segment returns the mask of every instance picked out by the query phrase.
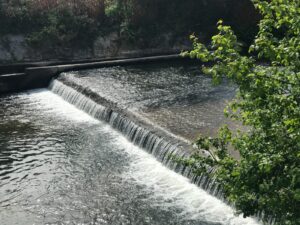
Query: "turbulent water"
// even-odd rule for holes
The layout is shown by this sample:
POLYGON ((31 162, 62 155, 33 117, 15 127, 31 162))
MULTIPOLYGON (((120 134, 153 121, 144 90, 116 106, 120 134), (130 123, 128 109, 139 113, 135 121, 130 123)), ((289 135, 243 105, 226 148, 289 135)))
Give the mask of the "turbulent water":
POLYGON ((41 90, 0 98, 0 225, 61 224, 109 224, 113 225, 124 224, 142 225, 147 224, 209 225, 230 224, 242 225, 247 224, 259 224, 254 220, 235 216, 231 208, 191 183, 184 177, 168 169, 156 160, 153 156, 132 143, 109 125, 93 118, 79 110, 48 90, 41 90))
MULTIPOLYGON (((110 108, 111 104, 107 107, 104 106, 94 101, 100 98, 98 94, 93 94, 93 99, 83 94, 72 87, 70 87, 59 81, 55 80, 50 84, 50 89, 55 93, 62 97, 63 99, 97 119, 109 123, 111 127, 121 132, 128 140, 154 156, 161 162, 169 168, 189 178, 191 181, 218 198, 223 199, 222 191, 218 184, 206 176, 197 176, 192 173, 189 167, 185 167, 182 165, 177 163, 169 156, 171 155, 179 157, 188 157, 192 150, 190 145, 180 139, 178 140, 176 136, 175 137, 169 133, 159 129, 155 125, 149 124, 147 125, 144 120, 140 122, 140 118, 135 117, 132 113, 110 108)), ((202 154, 206 154, 204 150, 202 154)))

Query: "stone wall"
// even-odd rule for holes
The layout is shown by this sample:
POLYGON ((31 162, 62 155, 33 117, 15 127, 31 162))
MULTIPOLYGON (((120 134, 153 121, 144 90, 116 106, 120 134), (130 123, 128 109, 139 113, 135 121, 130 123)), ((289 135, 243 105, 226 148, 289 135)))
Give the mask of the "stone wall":
POLYGON ((187 38, 179 40, 175 43, 171 45, 169 41, 169 36, 166 34, 161 37, 160 44, 154 47, 142 47, 134 43, 127 43, 121 40, 117 32, 113 32, 105 36, 99 36, 89 47, 83 48, 68 48, 49 46, 45 44, 45 46, 41 48, 34 48, 28 44, 24 35, 7 35, 0 37, 0 64, 20 62, 55 60, 69 60, 98 58, 117 57, 138 57, 151 55, 170 54, 179 52, 190 47, 187 38))

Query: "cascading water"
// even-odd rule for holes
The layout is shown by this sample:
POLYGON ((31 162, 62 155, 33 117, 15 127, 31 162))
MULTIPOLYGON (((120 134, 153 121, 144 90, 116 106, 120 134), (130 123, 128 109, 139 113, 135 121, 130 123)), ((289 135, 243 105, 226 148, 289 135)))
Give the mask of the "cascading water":
POLYGON ((109 108, 100 105, 80 92, 68 86, 57 80, 53 80, 49 87, 51 91, 60 96, 65 100, 79 108, 95 118, 108 123, 114 128, 120 132, 130 141, 136 145, 144 149, 148 152, 153 155, 161 162, 169 168, 189 178, 194 183, 214 196, 223 200, 222 191, 218 183, 206 176, 195 176, 188 167, 184 167, 173 160, 170 156, 184 157, 188 156, 188 152, 184 147, 184 143, 179 142, 175 143, 171 141, 159 136, 154 132, 144 128, 117 112, 116 112, 109 108))
MULTIPOLYGON (((105 224, 122 225, 165 225, 169 224, 180 225, 258 225, 255 220, 235 215, 233 209, 207 193, 195 185, 190 183, 188 179, 166 168, 154 158, 154 154, 172 168, 177 168, 163 153, 159 153, 158 149, 170 149, 175 152, 177 147, 181 148, 178 142, 168 146, 167 139, 160 138, 155 141, 156 135, 142 135, 143 126, 134 130, 132 123, 123 129, 128 133, 128 137, 137 137, 131 141, 146 146, 148 142, 153 154, 148 154, 111 126, 98 120, 79 110, 49 90, 39 90, 0 98, 0 213, 1 225, 64 224, 72 224, 101 225, 105 224)), ((109 122, 116 121, 117 115, 110 112, 104 118, 109 122)), ((89 112, 95 111, 95 107, 90 107, 81 100, 82 107, 89 108, 89 112)))
MULTIPOLYGON (((210 88, 209 82, 212 82, 203 77, 193 76, 189 71, 187 75, 180 69, 168 69, 162 75, 160 71, 150 69, 151 73, 145 72, 144 66, 142 69, 133 67, 133 70, 121 68, 104 69, 66 73, 61 74, 58 79, 52 82, 50 89, 67 101, 98 119, 107 122, 114 128, 120 132, 131 142, 153 155, 167 167, 186 177, 193 183, 205 190, 212 195, 226 202, 223 196, 221 187, 215 180, 204 175, 198 176, 192 173, 191 169, 175 162, 169 156, 188 157, 190 154, 190 143, 187 145, 184 138, 183 142, 180 136, 170 136, 170 133, 161 133, 161 128, 157 123, 149 128, 148 123, 145 127, 144 121, 140 122, 140 117, 136 117, 136 111, 138 111, 138 116, 142 115, 147 117, 149 115, 141 113, 140 108, 153 108, 160 114, 175 118, 172 111, 175 109, 175 113, 182 113, 179 111, 184 111, 180 118, 193 116, 195 112, 186 111, 184 106, 189 109, 196 105, 195 111, 200 113, 202 117, 208 117, 203 110, 206 106, 213 111, 208 112, 213 115, 207 121, 216 119, 222 122, 222 111, 223 103, 230 99, 234 94, 234 87, 230 86, 224 86, 219 89, 210 88), (212 107, 203 100, 204 98, 210 99, 212 107), (179 109, 173 106, 179 102, 179 109), (137 96, 136 99, 131 96, 137 96), (119 92, 122 94, 114 94, 119 92), (110 88, 116 86, 116 88, 110 88)), ((201 125, 206 126, 207 122, 200 122, 201 125)), ((184 134, 184 130, 180 130, 179 135, 184 134)), ((199 123, 197 119, 194 123, 199 123)), ((259 214, 258 218, 263 218, 259 214)))

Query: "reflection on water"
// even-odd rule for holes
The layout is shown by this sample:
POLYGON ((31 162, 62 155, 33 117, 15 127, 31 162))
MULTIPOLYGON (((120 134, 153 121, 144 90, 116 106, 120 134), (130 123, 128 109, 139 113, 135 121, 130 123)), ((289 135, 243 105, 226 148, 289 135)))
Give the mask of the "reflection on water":
POLYGON ((133 224, 137 225, 150 224, 194 224, 200 225, 233 224, 258 224, 253 220, 234 216, 232 209, 190 183, 184 178, 165 168, 151 156, 131 144, 118 133, 106 125, 93 119, 86 114, 76 109, 49 91, 45 90, 4 97, 0 99, 0 225, 63 224, 133 224))

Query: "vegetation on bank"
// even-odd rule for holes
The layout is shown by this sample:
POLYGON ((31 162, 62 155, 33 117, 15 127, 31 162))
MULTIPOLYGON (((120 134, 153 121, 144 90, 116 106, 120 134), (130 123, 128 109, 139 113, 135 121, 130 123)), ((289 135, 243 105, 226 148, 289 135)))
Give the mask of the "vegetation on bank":
POLYGON ((285 225, 300 225, 300 82, 300 2, 296 0, 252 0, 263 17, 259 24, 259 31, 246 56, 241 53, 241 45, 230 26, 225 26, 222 20, 218 22, 218 34, 212 37, 211 43, 208 48, 198 40, 196 36, 191 36, 195 48, 191 51, 183 54, 206 62, 215 62, 212 67, 203 67, 203 72, 212 76, 215 83, 221 82, 223 75, 227 77, 239 87, 237 97, 228 107, 225 112, 227 116, 244 124, 250 130, 234 132, 225 127, 221 129, 217 138, 200 137, 196 143, 200 149, 207 149, 212 157, 206 158, 201 155, 200 150, 187 160, 182 161, 192 167, 195 173, 207 173, 207 166, 215 168, 214 172, 207 175, 214 176, 223 185, 226 197, 235 204, 238 210, 246 216, 250 216, 263 213, 265 219, 270 218, 276 219, 276 224, 285 225), (228 149, 233 147, 241 155, 240 160, 235 159, 228 154, 228 149))
POLYGON ((24 34, 27 38, 28 42, 33 45, 37 45, 45 43, 49 45, 62 45, 67 44, 71 45, 82 44, 86 44, 95 38, 103 16, 104 15, 103 8, 100 1, 94 0, 83 1, 61 0, 18 0, 14 1, 10 1, 2 2, 0 6, 0 34, 24 34))
POLYGON ((142 46, 147 44, 161 34, 165 34, 172 33, 173 37, 186 36, 192 32, 205 33, 209 35, 213 32, 212 27, 220 17, 225 18, 226 21, 237 28, 242 38, 247 42, 253 37, 256 21, 253 17, 254 11, 249 4, 249 0, 233 0, 229 1, 219 0, 204 1, 194 0, 163 0, 85 0, 81 1, 65 0, 14 0, 12 1, 1 1, 0 6, 0 35, 11 34, 24 34, 27 38, 28 42, 34 46, 44 45, 59 46, 66 46, 89 45, 100 35, 104 35, 114 31, 118 32, 120 38, 142 46), (237 5, 243 5, 248 13, 238 11, 237 5), (239 22, 243 22, 245 26, 240 26, 239 22))

